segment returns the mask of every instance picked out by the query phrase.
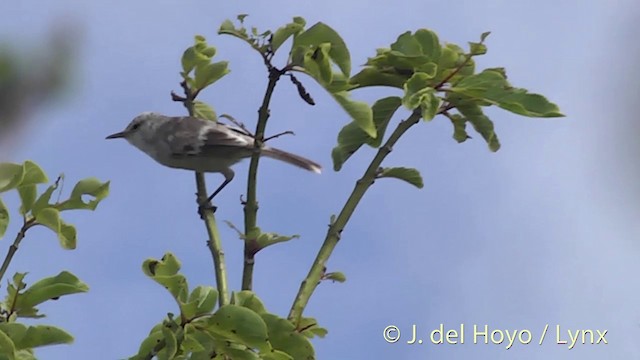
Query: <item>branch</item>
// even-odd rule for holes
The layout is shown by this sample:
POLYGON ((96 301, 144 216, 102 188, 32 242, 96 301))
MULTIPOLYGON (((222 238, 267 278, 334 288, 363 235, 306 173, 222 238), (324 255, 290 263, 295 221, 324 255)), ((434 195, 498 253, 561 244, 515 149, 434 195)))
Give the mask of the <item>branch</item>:
POLYGON ((259 160, 259 151, 264 141, 264 135, 267 121, 269 117, 269 105, 277 82, 284 73, 285 69, 279 70, 271 65, 270 58, 264 57, 265 64, 269 71, 269 79, 261 107, 258 112, 258 120, 254 137, 254 146, 256 150, 252 156, 249 168, 247 191, 247 198, 244 204, 245 226, 245 235, 244 258, 242 281, 241 290, 252 290, 253 270, 255 261, 256 247, 255 243, 256 239, 251 237, 257 227, 257 213, 258 209, 256 185, 259 160))
MULTIPOLYGON (((214 208, 210 206, 202 207, 201 216, 205 224, 209 238, 207 244, 213 258, 216 280, 216 284, 219 295, 219 307, 229 303, 229 297, 226 268, 220 235, 217 226, 214 213, 214 208)), ((193 106, 193 102, 200 91, 192 92, 185 80, 181 84, 186 97, 181 97, 172 93, 172 100, 182 102, 190 116, 194 116, 193 106)), ((205 178, 203 173, 199 172, 195 172, 198 204, 202 204, 208 197, 205 178)))
POLYGON ((6 256, 0 268, 0 282, 7 271, 9 265, 18 249, 19 244, 24 238, 26 234, 26 231, 37 224, 34 217, 30 219, 25 221, 23 225, 17 234, 12 245, 9 248, 6 256))
POLYGON ((394 131, 383 146, 379 148, 378 152, 369 165, 361 179, 357 181, 354 189, 334 222, 330 225, 324 241, 312 266, 307 276, 302 283, 289 313, 288 319, 297 327, 303 312, 310 298, 320 281, 325 270, 325 266, 332 252, 340 239, 341 233, 364 195, 375 180, 377 172, 386 156, 390 153, 394 145, 405 132, 411 127, 420 121, 421 115, 419 109, 412 113, 408 119, 400 122, 394 131))

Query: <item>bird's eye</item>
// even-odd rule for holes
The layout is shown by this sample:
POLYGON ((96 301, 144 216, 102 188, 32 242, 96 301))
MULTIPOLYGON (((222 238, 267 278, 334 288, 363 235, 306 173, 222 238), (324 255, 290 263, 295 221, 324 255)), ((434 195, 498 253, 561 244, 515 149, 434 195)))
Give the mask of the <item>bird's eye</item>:
POLYGON ((131 130, 136 130, 140 127, 140 123, 138 123, 134 124, 131 128, 131 130))

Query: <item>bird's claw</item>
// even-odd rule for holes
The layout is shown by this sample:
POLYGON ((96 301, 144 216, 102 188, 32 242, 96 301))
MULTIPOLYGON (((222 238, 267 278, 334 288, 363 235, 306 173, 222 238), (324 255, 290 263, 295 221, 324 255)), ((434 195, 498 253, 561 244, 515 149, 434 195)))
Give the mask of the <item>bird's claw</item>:
POLYGON ((214 213, 216 212, 217 208, 217 207, 213 205, 209 202, 206 203, 198 205, 198 214, 200 215, 201 219, 204 219, 204 213, 206 210, 210 210, 214 213))

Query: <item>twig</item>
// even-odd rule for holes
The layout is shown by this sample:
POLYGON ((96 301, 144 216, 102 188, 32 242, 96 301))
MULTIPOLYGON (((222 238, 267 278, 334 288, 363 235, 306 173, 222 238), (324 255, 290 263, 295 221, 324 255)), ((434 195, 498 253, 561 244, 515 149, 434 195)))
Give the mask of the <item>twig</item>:
POLYGON ((266 138, 262 141, 265 143, 270 140, 280 137, 284 135, 294 135, 296 134, 292 131, 285 131, 266 138))
POLYGON ((0 282, 7 271, 9 265, 18 249, 20 243, 24 238, 26 234, 26 231, 37 224, 35 218, 30 219, 25 221, 20 229, 17 234, 12 245, 10 246, 0 269, 0 282))
POLYGON ((243 123, 237 120, 232 116, 227 114, 223 114, 219 116, 221 117, 219 118, 223 118, 227 119, 235 125, 246 133, 246 135, 248 135, 252 137, 254 137, 254 135, 247 129, 243 123))

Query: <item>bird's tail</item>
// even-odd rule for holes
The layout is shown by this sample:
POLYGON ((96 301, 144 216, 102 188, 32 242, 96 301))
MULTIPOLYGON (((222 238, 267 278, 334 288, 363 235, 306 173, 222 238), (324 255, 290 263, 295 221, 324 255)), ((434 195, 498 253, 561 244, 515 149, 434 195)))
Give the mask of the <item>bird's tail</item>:
POLYGON ((271 147, 267 147, 262 149, 262 154, 267 157, 282 161, 301 168, 320 174, 322 167, 318 164, 310 160, 300 156, 284 151, 271 147))

